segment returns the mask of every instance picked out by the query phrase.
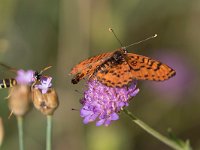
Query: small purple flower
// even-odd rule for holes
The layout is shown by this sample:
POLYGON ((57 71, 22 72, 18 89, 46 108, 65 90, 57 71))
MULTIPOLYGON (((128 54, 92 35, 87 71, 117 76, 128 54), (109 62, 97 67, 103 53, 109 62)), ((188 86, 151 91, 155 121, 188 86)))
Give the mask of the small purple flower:
POLYGON ((52 86, 51 79, 52 81, 52 77, 50 77, 42 76, 40 80, 40 84, 34 86, 37 88, 41 90, 42 91, 42 95, 43 94, 47 93, 48 89, 52 86))
POLYGON ((26 84, 30 85, 32 83, 32 79, 34 74, 34 71, 32 70, 25 71, 21 69, 17 71, 17 73, 16 80, 18 84, 26 84))
POLYGON ((84 98, 81 99, 81 103, 83 106, 81 110, 80 111, 80 116, 84 118, 83 123, 86 124, 90 122, 95 121, 97 118, 96 126, 100 126, 104 124, 106 126, 107 126, 114 120, 118 120, 119 118, 118 112, 120 112, 123 108, 124 107, 129 105, 129 102, 130 98, 136 96, 136 95, 139 91, 139 90, 136 86, 136 81, 134 81, 129 85, 119 88, 108 87, 100 83, 99 81, 95 80, 91 80, 87 82, 88 88, 84 93, 84 98))

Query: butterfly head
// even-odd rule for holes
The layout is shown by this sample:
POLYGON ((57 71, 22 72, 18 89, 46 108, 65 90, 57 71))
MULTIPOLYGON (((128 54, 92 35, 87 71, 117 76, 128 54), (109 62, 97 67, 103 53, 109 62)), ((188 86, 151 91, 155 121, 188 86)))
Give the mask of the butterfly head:
POLYGON ((120 50, 124 53, 122 54, 127 54, 127 48, 125 47, 121 47, 120 50))
POLYGON ((115 51, 113 55, 110 60, 113 64, 121 64, 123 62, 125 53, 124 54, 124 50, 123 52, 120 48, 120 50, 115 51))

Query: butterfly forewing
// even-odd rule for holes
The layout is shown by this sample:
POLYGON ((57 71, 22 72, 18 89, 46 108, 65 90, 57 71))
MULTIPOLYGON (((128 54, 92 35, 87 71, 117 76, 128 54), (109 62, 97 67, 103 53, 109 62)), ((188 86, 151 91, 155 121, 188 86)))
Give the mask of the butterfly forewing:
POLYGON ((166 80, 170 78, 175 75, 175 71, 173 69, 166 65, 160 62, 144 56, 131 53, 128 53, 127 55, 128 59, 128 63, 131 68, 131 72, 134 78, 140 80, 150 80, 161 81, 166 80))
POLYGON ((94 65, 95 66, 98 64, 103 63, 101 62, 105 59, 102 58, 106 58, 111 56, 113 52, 107 52, 109 53, 105 53, 95 56, 91 57, 81 62, 74 67, 72 69, 70 73, 71 74, 75 74, 80 72, 84 70, 85 69, 94 69, 94 65))
POLYGON ((73 68, 72 69, 70 73, 71 74, 75 75, 76 76, 72 79, 72 83, 76 84, 77 83, 82 79, 86 77, 91 77, 93 74, 96 68, 101 65, 104 61, 112 56, 113 52, 107 52, 109 53, 104 53, 90 58, 83 61, 78 64, 73 68))

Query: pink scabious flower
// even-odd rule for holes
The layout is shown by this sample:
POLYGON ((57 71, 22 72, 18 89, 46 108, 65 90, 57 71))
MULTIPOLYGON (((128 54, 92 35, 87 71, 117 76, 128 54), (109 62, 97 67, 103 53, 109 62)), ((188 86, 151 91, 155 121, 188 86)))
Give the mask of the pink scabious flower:
POLYGON ((25 71, 21 69, 17 71, 17 73, 16 80, 18 84, 22 84, 29 85, 33 82, 32 81, 34 75, 34 71, 32 70, 25 71))
POLYGON ((129 101, 132 97, 136 96, 139 91, 139 90, 136 86, 136 81, 133 81, 130 85, 124 86, 120 88, 116 87, 116 88, 106 86, 96 80, 89 80, 87 83, 88 89, 84 92, 84 96, 80 101, 83 106, 81 110, 80 111, 80 116, 84 118, 83 123, 86 124, 93 121, 98 120, 96 123, 96 126, 100 126, 103 125, 108 126, 113 120, 117 120, 119 119, 119 115, 118 114, 123 108, 124 107, 129 105, 129 101))
POLYGON ((47 93, 48 89, 52 86, 51 79, 52 81, 52 77, 42 76, 40 80, 40 84, 36 85, 35 84, 35 88, 40 89, 42 93, 43 94, 47 93))

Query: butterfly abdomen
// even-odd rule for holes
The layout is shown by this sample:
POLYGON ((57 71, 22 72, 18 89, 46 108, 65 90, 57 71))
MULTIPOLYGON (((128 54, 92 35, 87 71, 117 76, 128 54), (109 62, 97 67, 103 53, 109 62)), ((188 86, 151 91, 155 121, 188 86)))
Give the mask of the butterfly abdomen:
POLYGON ((106 74, 110 71, 109 70, 105 68, 109 68, 107 67, 111 68, 118 65, 123 63, 125 61, 124 58, 123 53, 120 51, 118 50, 114 52, 112 56, 103 62, 102 63, 101 65, 97 66, 97 67, 94 72, 93 75, 97 75, 95 74, 100 71, 102 74, 106 74))

